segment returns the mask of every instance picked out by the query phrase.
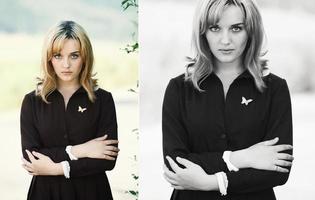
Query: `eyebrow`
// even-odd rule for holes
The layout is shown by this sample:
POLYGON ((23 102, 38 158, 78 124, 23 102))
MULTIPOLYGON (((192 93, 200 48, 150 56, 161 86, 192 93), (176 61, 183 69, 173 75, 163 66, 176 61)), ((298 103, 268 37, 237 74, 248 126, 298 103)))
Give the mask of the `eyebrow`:
POLYGON ((71 52, 70 54, 81 53, 78 51, 73 51, 75 52, 71 52))
POLYGON ((236 26, 245 25, 243 22, 241 23, 232 24, 231 26, 236 26))

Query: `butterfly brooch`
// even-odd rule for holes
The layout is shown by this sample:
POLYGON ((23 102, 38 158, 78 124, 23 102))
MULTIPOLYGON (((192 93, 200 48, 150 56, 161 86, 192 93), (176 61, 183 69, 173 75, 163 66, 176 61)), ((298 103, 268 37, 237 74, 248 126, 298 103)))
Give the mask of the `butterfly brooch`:
POLYGON ((83 108, 80 106, 78 106, 78 112, 81 112, 82 113, 87 110, 87 108, 83 108))
POLYGON ((242 97, 242 101, 241 104, 245 104, 246 106, 254 100, 252 99, 248 99, 248 100, 244 97, 242 97))

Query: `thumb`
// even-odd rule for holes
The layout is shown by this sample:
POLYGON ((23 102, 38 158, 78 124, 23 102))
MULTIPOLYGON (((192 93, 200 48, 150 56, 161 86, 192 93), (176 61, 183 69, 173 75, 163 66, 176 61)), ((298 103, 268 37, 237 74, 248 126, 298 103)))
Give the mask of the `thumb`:
POLYGON ((279 140, 279 138, 277 137, 271 140, 264 141, 263 144, 267 146, 271 146, 276 144, 279 140))
POLYGON ((97 141, 101 141, 106 140, 106 139, 108 136, 106 133, 105 135, 94 139, 97 141))
POLYGON ((32 151, 32 154, 36 157, 40 159, 42 159, 46 156, 38 152, 32 151))
POLYGON ((192 165, 193 164, 195 164, 190 161, 186 159, 180 157, 176 157, 176 161, 187 168, 188 167, 192 165))

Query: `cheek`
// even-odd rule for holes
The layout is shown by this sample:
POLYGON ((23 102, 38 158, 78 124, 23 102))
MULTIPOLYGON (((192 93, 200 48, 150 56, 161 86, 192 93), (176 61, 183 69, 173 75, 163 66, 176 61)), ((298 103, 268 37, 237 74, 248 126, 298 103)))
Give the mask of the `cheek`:
POLYGON ((244 49, 247 43, 248 38, 247 33, 242 33, 244 34, 240 34, 237 40, 238 42, 239 47, 242 49, 244 49))
POLYGON ((209 47, 212 53, 213 49, 217 49, 215 48, 216 46, 216 37, 213 35, 209 33, 206 34, 206 39, 209 47))

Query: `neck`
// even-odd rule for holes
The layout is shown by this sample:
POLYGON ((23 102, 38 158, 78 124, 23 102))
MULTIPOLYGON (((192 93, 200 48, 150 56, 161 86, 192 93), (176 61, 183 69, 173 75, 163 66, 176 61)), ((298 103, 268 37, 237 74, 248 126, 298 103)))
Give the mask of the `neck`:
POLYGON ((214 72, 218 74, 239 74, 243 72, 244 70, 244 68, 240 62, 236 63, 235 62, 231 63, 226 63, 216 62, 215 69, 214 67, 214 72))
POLYGON ((80 85, 78 81, 68 82, 58 81, 58 84, 57 89, 60 91, 76 91, 80 86, 80 85))

